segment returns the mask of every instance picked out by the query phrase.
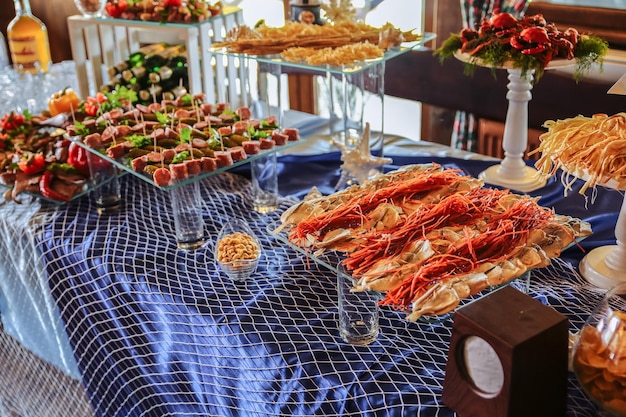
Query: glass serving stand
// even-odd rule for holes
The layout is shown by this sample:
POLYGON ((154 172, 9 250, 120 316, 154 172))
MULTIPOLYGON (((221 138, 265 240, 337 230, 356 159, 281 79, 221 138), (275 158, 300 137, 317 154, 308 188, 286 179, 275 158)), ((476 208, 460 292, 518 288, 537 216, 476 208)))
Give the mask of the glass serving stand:
MULTIPOLYGON (((331 140, 354 147, 362 136, 364 129, 364 108, 366 103, 375 104, 381 111, 379 120, 371 121, 373 128, 370 137, 370 147, 372 154, 383 155, 384 151, 383 135, 384 105, 384 84, 385 62, 410 51, 434 39, 436 35, 432 33, 424 33, 418 41, 402 43, 400 46, 388 49, 381 58, 367 60, 349 65, 338 66, 325 64, 321 65, 312 65, 300 62, 287 61, 279 55, 257 55, 231 52, 226 48, 211 48, 210 51, 217 56, 236 58, 241 62, 257 62, 259 81, 270 75, 278 78, 283 74, 305 74, 321 76, 323 80, 324 106, 320 113, 330 116, 331 140)), ((258 91, 258 98, 263 102, 268 96, 267 91, 258 91)), ((279 113, 286 109, 280 98, 277 105, 280 109, 279 113)), ((260 81, 259 86, 264 87, 271 84, 260 81)))
POLYGON ((187 178, 174 181, 169 185, 165 186, 160 186, 156 184, 151 176, 145 173, 134 171, 130 165, 130 159, 124 158, 117 160, 110 157, 84 144, 80 136, 74 136, 66 135, 67 138, 92 153, 113 164, 120 169, 121 174, 130 174, 135 176, 162 190, 168 191, 192 183, 196 182, 217 174, 228 171, 274 153, 280 152, 294 146, 302 144, 306 139, 301 138, 299 141, 288 141, 285 145, 275 146, 272 149, 260 151, 257 155, 249 155, 244 159, 239 161, 235 161, 230 165, 218 168, 213 171, 200 173, 187 178))
MULTIPOLYGON (((284 231, 276 232, 281 222, 272 222, 267 225, 267 231, 269 235, 273 236, 282 243, 286 245, 315 263, 326 268, 335 274, 347 276, 344 270, 340 270, 339 266, 345 256, 339 252, 335 251, 326 251, 320 255, 315 255, 310 251, 300 247, 291 242, 288 237, 288 232, 284 231)), ((528 293, 530 285, 531 271, 527 270, 518 277, 499 285, 489 286, 480 292, 460 300, 458 308, 468 304, 489 294, 494 291, 507 285, 514 285, 516 288, 524 293, 528 293)), ((438 323, 451 319, 453 311, 439 316, 421 316, 417 322, 438 323)), ((380 301, 384 298, 383 294, 379 293, 380 301)), ((350 277, 356 284, 356 278, 350 277)))
MULTIPOLYGON (((39 193, 27 191, 23 191, 20 195, 19 202, 22 203, 28 203, 34 199, 38 199, 47 203, 54 205, 64 205, 69 203, 64 201, 48 198, 39 193), (22 198, 22 194, 26 196, 22 198)), ((78 199, 90 193, 94 189, 89 184, 87 180, 81 191, 73 195, 70 202, 78 199)), ((12 189, 12 186, 4 185, 0 184, 0 189, 7 191, 12 189)))

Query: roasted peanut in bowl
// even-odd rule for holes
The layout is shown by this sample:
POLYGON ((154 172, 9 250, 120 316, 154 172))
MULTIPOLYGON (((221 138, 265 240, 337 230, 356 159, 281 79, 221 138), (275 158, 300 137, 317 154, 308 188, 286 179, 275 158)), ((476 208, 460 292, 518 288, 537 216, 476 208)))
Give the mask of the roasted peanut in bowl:
POLYGON ((579 382, 586 393, 599 407, 615 416, 626 417, 626 282, 609 291, 600 304, 592 314, 581 330, 573 352, 573 368, 579 382))
POLYGON ((259 241, 249 226, 242 219, 234 219, 227 222, 218 235, 215 247, 215 259, 222 270, 234 281, 243 281, 250 277, 251 274, 255 272, 261 253, 261 246, 259 241))

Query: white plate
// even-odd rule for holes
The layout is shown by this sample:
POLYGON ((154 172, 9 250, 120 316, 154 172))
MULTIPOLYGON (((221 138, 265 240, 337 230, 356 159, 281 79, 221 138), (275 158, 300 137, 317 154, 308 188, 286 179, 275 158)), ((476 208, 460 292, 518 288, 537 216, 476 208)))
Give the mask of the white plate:
MULTIPOLYGON (((480 58, 458 50, 453 54, 457 59, 463 62, 468 63, 479 66, 489 68, 494 68, 492 65, 487 64, 480 58)), ((556 59, 551 61, 544 70, 568 67, 575 65, 575 60, 560 59, 556 59)), ((513 61, 507 61, 502 65, 495 68, 506 69, 520 69, 515 67, 513 61)))

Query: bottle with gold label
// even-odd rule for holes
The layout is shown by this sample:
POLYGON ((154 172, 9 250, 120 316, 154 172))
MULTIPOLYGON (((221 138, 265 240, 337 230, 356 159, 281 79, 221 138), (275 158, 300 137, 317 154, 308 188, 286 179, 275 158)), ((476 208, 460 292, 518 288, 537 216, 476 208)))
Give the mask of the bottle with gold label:
POLYGON ((14 0, 16 17, 9 24, 7 30, 8 43, 14 68, 19 72, 42 73, 46 73, 51 65, 51 59, 47 29, 44 23, 32 14, 29 0, 14 0))

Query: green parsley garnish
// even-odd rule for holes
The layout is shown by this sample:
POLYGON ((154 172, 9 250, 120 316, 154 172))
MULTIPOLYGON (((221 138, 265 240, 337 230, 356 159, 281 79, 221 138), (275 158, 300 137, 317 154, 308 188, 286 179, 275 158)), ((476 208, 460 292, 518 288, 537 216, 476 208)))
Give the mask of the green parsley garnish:
POLYGON ((155 112, 155 116, 156 116, 158 122, 162 125, 168 125, 170 121, 170 120, 167 114, 165 113, 159 112, 155 112))
POLYGON ((182 96, 180 100, 182 105, 187 105, 187 106, 192 104, 192 98, 191 94, 184 94, 186 95, 182 96))
POLYGON ((74 123, 75 131, 76 135, 83 136, 85 136, 89 134, 90 133, 89 129, 85 126, 85 124, 79 121, 77 121, 74 123))
POLYGON ((152 143, 152 139, 148 136, 138 135, 139 134, 134 134, 127 137, 128 141, 132 142, 135 147, 137 148, 141 148, 152 143))
POLYGON ((175 155, 173 159, 172 158, 172 163, 179 163, 189 159, 190 155, 189 151, 184 151, 175 155))
POLYGON ((181 129, 180 128, 179 134, 180 132, 180 139, 181 143, 191 143, 192 140, 191 135, 192 130, 190 128, 186 127, 181 129))

